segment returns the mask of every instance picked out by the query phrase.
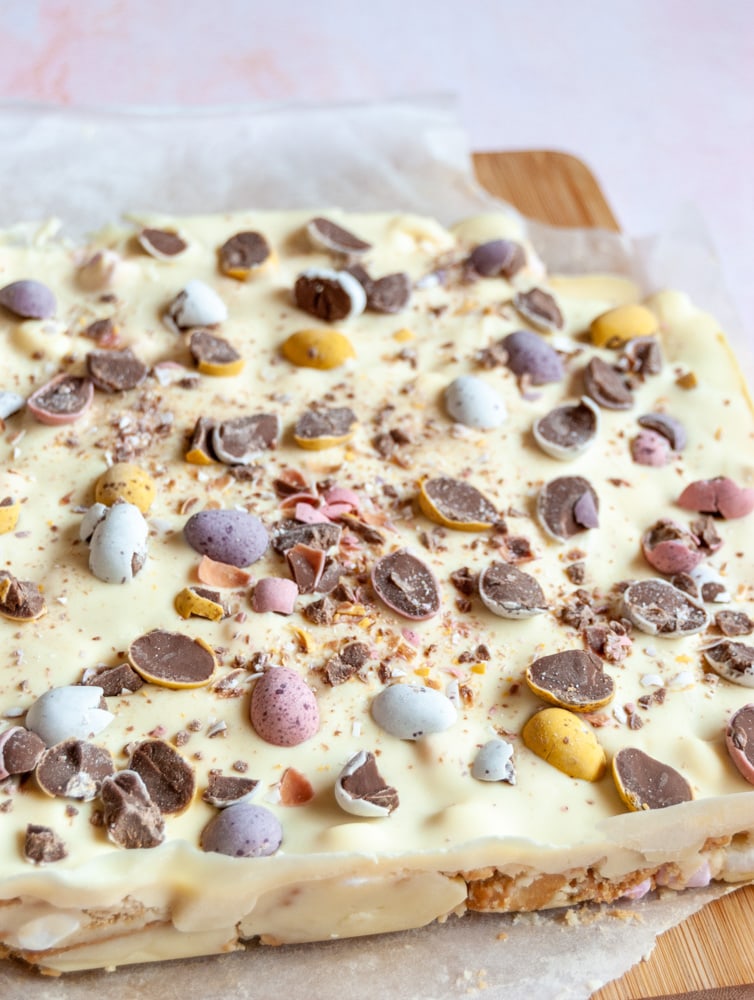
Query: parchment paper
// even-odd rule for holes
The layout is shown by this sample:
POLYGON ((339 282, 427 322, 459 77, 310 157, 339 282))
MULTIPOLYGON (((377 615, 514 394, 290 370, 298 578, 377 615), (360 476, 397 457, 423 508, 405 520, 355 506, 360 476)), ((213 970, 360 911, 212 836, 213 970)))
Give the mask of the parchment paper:
MULTIPOLYGON (((434 216, 447 224, 479 211, 510 209, 488 195, 474 181, 466 138, 448 99, 364 105, 146 111, 79 111, 0 105, 0 142, 4 151, 0 227, 58 216, 64 234, 76 239, 130 211, 200 213, 252 208, 339 207, 350 210, 398 210, 434 216)), ((294 996, 325 1000, 340 995, 369 1000, 431 1000, 473 996, 586 1000, 597 987, 618 977, 650 951, 656 936, 727 890, 710 888, 579 912, 580 920, 562 913, 531 916, 470 916, 413 932, 277 949, 253 947, 234 955, 65 976, 62 980, 45 979, 15 963, 0 963, 0 996, 49 1000, 131 1000, 138 996, 159 996, 161 1000, 216 1000, 294 996)), ((551 270, 605 269, 639 277, 648 291, 667 283, 687 290, 736 336, 738 327, 699 219, 683 210, 667 232, 638 241, 605 232, 560 230, 538 224, 528 225, 529 236, 551 270)))

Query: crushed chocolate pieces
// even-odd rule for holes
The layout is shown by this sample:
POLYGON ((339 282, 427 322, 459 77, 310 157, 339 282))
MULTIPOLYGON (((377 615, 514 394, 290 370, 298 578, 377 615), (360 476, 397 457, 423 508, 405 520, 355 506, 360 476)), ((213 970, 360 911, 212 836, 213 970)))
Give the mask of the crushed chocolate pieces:
POLYGON ((746 613, 737 611, 725 610, 721 610, 715 614, 714 620, 717 627, 724 635, 729 637, 750 634, 754 631, 754 622, 746 613))
POLYGON ((449 578, 454 587, 463 595, 469 597, 475 593, 477 588, 477 574, 472 571, 469 567, 461 567, 460 569, 452 571, 449 578))
POLYGON ((304 607, 302 611, 305 618, 313 624, 321 626, 329 626, 334 622, 336 613, 337 605, 330 597, 326 596, 318 600, 311 602, 304 607))
POLYGON ((27 824, 23 851, 25 859, 33 864, 38 865, 53 863, 66 857, 68 853, 63 839, 49 827, 35 824, 27 824))
POLYGON ((125 770, 103 780, 100 792, 103 808, 102 819, 110 840, 117 845, 128 849, 151 848, 157 846, 164 841, 165 825, 160 810, 152 800, 145 784, 139 774, 132 770, 125 770))
POLYGON ((283 555, 295 545, 300 544, 325 551, 338 545, 342 532, 340 525, 330 522, 326 522, 311 524, 304 524, 292 519, 286 519, 273 525, 270 530, 272 548, 278 553, 283 555))
POLYGON ((87 352, 86 358, 87 374, 96 388, 109 393, 127 391, 135 388, 143 382, 148 372, 147 366, 139 360, 129 347, 118 350, 99 350, 87 352))
POLYGON ((46 603, 37 585, 30 581, 20 581, 7 571, 0 571, 0 615, 12 620, 20 622, 38 619, 46 613, 47 609, 46 603))
POLYGON ((105 666, 91 671, 87 671, 81 683, 85 685, 97 686, 102 688, 104 697, 115 697, 134 692, 140 689, 144 683, 143 679, 136 673, 128 663, 122 663, 112 667, 105 666))
POLYGON ((90 801, 98 795, 103 780, 114 773, 115 768, 109 751, 102 747, 76 739, 70 739, 49 748, 42 754, 36 769, 36 780, 42 790, 52 797, 59 796, 90 801))
POLYGON ((570 582, 577 586, 583 584, 586 578, 586 564, 582 561, 576 561, 566 566, 564 571, 570 582))
POLYGON ((697 539, 698 545, 708 553, 713 553, 719 549, 722 545, 723 541, 717 530, 715 520, 712 515, 706 514, 699 518, 692 521, 690 525, 690 530, 697 539))
POLYGON ((18 775, 31 773, 36 767, 46 747, 44 742, 36 733, 21 726, 13 726, 0 733, 0 780, 10 775, 18 775))
POLYGON ((170 745, 162 740, 157 739, 144 741, 135 748, 130 757, 129 768, 140 776, 151 798, 162 814, 179 813, 186 809, 193 799, 195 791, 195 779, 193 769, 170 745))
POLYGON ((224 808, 238 802, 247 801, 253 796, 259 784, 258 780, 243 777, 229 776, 216 772, 210 772, 209 776, 208 785, 202 796, 203 800, 218 808, 224 808))
POLYGON ((82 330, 80 335, 96 342, 100 348, 107 349, 112 349, 118 346, 120 339, 118 330, 111 318, 101 318, 90 323, 82 330))
POLYGON ((343 683, 360 672, 369 659, 371 654, 370 648, 365 642, 353 641, 343 646, 338 652, 328 659, 322 668, 323 680, 332 687, 343 683))

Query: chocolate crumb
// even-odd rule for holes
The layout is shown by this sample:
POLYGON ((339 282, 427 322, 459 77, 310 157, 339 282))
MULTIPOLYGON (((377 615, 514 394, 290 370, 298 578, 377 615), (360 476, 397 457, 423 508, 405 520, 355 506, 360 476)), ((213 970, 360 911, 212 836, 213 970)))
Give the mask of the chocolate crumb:
POLYGON ((24 856, 26 860, 38 865, 52 863, 61 860, 67 856, 67 849, 63 840, 50 827, 32 824, 27 824, 24 846, 24 856))

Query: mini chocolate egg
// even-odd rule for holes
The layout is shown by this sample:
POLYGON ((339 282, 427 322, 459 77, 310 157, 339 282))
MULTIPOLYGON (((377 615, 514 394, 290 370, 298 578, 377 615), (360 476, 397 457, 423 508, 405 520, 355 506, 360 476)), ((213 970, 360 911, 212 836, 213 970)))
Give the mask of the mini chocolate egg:
POLYGON ((544 708, 531 717, 523 727, 522 738, 528 748, 548 763, 571 777, 591 781, 598 781, 606 771, 606 755, 590 726, 574 713, 562 708, 544 708))
POLYGON ((335 330, 318 329, 302 329, 291 334, 283 343, 281 349, 287 360, 299 367, 306 367, 324 370, 328 370, 338 367, 356 355, 351 341, 345 335, 335 330))
POLYGON ((239 567, 245 567, 257 561, 267 549, 269 539, 263 523, 259 518, 243 510, 229 509, 207 509, 190 516, 184 527, 184 536, 189 545, 201 554, 209 556, 213 560, 239 567))
POLYGON ((703 650, 704 660, 717 674, 733 683, 746 687, 754 687, 754 647, 744 643, 724 639, 703 650))
POLYGON ((0 304, 19 318, 30 319, 44 319, 54 316, 56 309, 56 302, 55 297, 51 290, 41 282, 31 279, 23 279, 11 283, 0 289, 0 304))
POLYGON ((264 807, 246 802, 240 802, 222 809, 205 827, 201 835, 201 846, 204 851, 217 853, 238 858, 249 858, 269 856, 275 853, 281 845, 283 834, 280 822, 272 812, 264 807))
POLYGON ((417 740, 429 734, 444 731, 455 723, 457 716, 456 708, 447 696, 432 688, 421 685, 402 684, 398 683, 391 685, 380 692, 373 700, 371 706, 372 717, 381 729, 400 739, 417 740))
MULTIPOLYGON (((106 583, 125 583, 131 581, 143 567, 147 560, 148 526, 139 508, 131 503, 118 501, 110 508, 100 504, 94 505, 98 514, 102 510, 90 537, 89 568, 98 579, 106 583)), ((91 525, 88 519, 82 522, 82 532, 91 525)))
POLYGON ((109 467, 98 479, 95 485, 95 501, 109 507, 120 499, 136 506, 142 514, 146 514, 151 506, 156 494, 155 482, 145 470, 135 464, 127 462, 118 462, 109 467))
POLYGON ((591 323, 590 330, 592 343, 598 347, 617 347, 637 337, 651 336, 659 330, 658 318, 648 309, 640 304, 626 304, 611 309, 597 316, 591 323))
POLYGON ((282 577, 265 577, 257 580, 252 599, 252 607, 258 613, 273 612, 283 615, 289 615, 293 613, 299 592, 299 588, 293 580, 282 577))
POLYGON ((114 714, 100 707, 103 696, 103 689, 97 686, 70 685, 53 688, 42 694, 29 708, 26 718, 26 727, 37 734, 49 748, 68 739, 88 739, 105 729, 114 720, 114 714))
POLYGON ((517 376, 527 376, 532 384, 537 385, 560 381, 565 373, 561 358, 551 345, 545 341, 541 335, 528 330, 517 330, 503 338, 502 344, 508 356, 507 367, 517 376))
POLYGON ((266 742, 276 746, 295 746, 309 739, 318 732, 320 722, 318 705, 314 693, 296 671, 286 667, 268 669, 257 682, 252 692, 250 710, 251 723, 258 736, 266 742))
POLYGON ((477 429, 492 429, 500 426, 507 419, 507 408, 503 399, 490 384, 477 376, 465 375, 456 378, 445 389, 444 399, 447 412, 453 420, 465 426, 477 429))
POLYGON ((366 307, 367 301, 366 291, 358 279, 347 271, 324 268, 312 268, 306 270, 299 275, 295 283, 293 293, 294 303, 301 309, 327 322, 335 322, 352 318, 361 314, 366 307))
POLYGON ((670 576, 680 573, 690 573, 701 561, 704 553, 694 535, 668 518, 662 518, 646 531, 642 537, 641 544, 643 554, 648 563, 659 572, 670 576))
POLYGON ((678 505, 686 509, 703 513, 717 514, 726 519, 733 519, 748 515, 754 508, 754 488, 740 487, 728 477, 721 476, 710 479, 692 482, 682 492, 677 501, 678 505))

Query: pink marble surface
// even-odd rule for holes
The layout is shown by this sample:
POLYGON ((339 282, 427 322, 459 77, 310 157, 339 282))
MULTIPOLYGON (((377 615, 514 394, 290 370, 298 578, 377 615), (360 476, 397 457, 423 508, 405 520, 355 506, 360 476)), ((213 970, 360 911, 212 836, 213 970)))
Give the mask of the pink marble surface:
POLYGON ((6 0, 0 6, 0 98, 71 105, 120 103, 149 105, 369 99, 443 92, 458 95, 460 113, 473 149, 558 148, 585 158, 598 175, 625 229, 636 235, 662 228, 677 207, 693 203, 701 210, 745 329, 754 338, 754 286, 749 277, 754 251, 754 9, 748 0, 628 0, 523 3, 506 0, 476 0, 467 6, 447 0, 382 0, 377 4, 357 4, 350 0, 278 0, 274 4, 243 0, 6 0))

